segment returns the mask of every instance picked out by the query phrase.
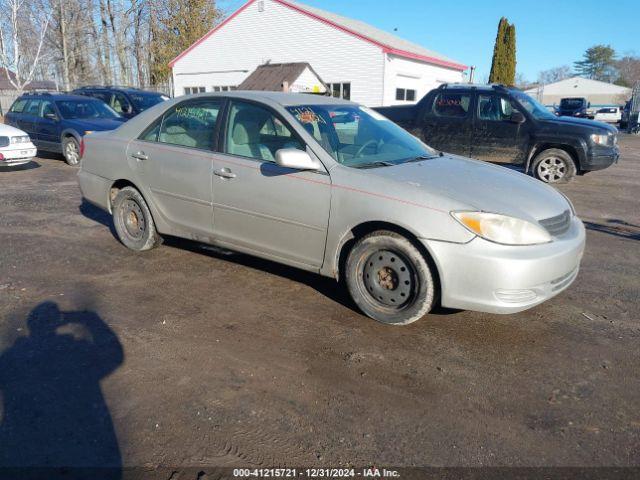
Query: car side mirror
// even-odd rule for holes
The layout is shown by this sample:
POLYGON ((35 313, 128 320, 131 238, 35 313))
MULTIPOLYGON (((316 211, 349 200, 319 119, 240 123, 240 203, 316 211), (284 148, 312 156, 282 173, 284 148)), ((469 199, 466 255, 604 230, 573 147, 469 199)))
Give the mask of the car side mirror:
POLYGON ((518 111, 513 111, 510 118, 510 121, 514 123, 521 124, 525 122, 526 120, 525 116, 520 112, 518 111))
POLYGON ((125 104, 126 105, 122 105, 121 108, 122 113, 127 114, 131 113, 132 108, 129 105, 125 104))
POLYGON ((318 161, 313 159, 306 151, 304 151, 292 148, 285 148, 277 151, 275 157, 277 165, 287 168, 295 169, 299 170, 316 171, 320 169, 320 165, 318 161))

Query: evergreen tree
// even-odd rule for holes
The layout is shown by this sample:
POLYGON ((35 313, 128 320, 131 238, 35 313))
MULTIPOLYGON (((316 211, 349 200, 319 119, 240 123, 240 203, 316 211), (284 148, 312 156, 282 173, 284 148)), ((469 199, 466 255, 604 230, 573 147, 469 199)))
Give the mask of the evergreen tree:
POLYGON ((491 69, 489 79, 489 83, 501 83, 507 85, 514 85, 515 81, 516 61, 516 39, 515 26, 509 23, 505 17, 502 17, 499 22, 497 35, 495 43, 491 69))
POLYGON ((581 61, 574 62, 574 66, 577 74, 588 78, 603 81, 612 81, 615 76, 615 66, 616 62, 615 55, 615 50, 609 45, 596 45, 586 50, 581 61))

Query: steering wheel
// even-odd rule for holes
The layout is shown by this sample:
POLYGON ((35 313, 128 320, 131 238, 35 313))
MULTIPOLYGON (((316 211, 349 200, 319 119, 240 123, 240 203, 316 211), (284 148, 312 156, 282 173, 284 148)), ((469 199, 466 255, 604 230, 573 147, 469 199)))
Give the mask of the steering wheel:
POLYGON ((356 153, 354 158, 358 158, 362 156, 362 154, 367 147, 371 144, 372 144, 377 147, 378 145, 378 141, 373 139, 368 141, 360 147, 356 153))

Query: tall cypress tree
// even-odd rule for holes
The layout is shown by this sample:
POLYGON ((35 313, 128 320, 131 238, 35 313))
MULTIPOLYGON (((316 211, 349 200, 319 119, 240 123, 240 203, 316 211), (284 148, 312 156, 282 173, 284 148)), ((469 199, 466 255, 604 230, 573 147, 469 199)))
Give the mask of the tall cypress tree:
POLYGON ((509 23, 505 17, 501 17, 499 24, 495 44, 489 80, 490 83, 500 83, 508 85, 513 85, 515 81, 516 51, 515 26, 509 23))

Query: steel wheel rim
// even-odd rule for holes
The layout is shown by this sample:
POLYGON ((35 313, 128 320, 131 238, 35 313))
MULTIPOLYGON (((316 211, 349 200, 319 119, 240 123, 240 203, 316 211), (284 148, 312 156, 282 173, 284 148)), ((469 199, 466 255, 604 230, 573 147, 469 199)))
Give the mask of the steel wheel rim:
POLYGON ((142 239, 146 230, 146 221, 142 210, 139 204, 133 200, 128 199, 122 204, 121 217, 125 232, 134 240, 138 240, 142 239))
POLYGON ((362 267, 361 275, 363 289, 369 298, 376 306, 394 309, 401 309, 411 302, 415 296, 416 283, 414 271, 410 263, 401 254, 388 250, 378 250, 369 256, 362 267))
POLYGON ((561 159, 557 157, 548 157, 539 162, 537 169, 539 177, 549 183, 555 183, 562 179, 566 174, 567 168, 565 162, 561 159))
POLYGON ((69 162, 74 164, 78 163, 79 159, 79 153, 75 143, 76 142, 70 141, 66 143, 65 151, 66 157, 69 161, 69 162))

